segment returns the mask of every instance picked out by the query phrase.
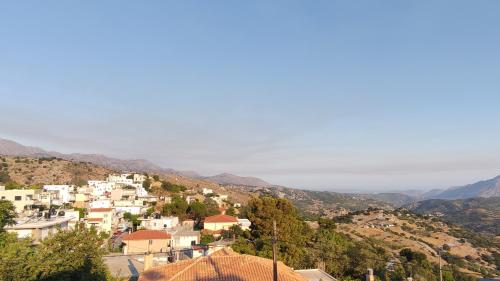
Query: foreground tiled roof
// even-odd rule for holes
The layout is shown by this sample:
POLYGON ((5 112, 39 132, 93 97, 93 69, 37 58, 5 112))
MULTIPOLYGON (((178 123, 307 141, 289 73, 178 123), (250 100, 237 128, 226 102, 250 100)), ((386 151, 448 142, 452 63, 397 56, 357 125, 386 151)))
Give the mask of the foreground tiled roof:
POLYGON ((94 208, 90 209, 90 212, 108 212, 114 210, 111 208, 94 208))
POLYGON ((205 223, 224 222, 238 222, 237 218, 232 216, 224 215, 220 214, 222 215, 217 215, 206 217, 204 221, 205 223))
POLYGON ((141 230, 134 232, 123 236, 123 240, 142 240, 161 239, 170 239, 171 235, 165 232, 154 230, 141 230))
MULTIPOLYGON (((139 281, 196 281, 200 280, 219 281, 267 281, 273 279, 272 260, 254 256, 238 254, 227 248, 214 252, 212 255, 191 260, 187 260, 176 263, 159 266, 143 272, 140 276, 139 281)), ((278 265, 278 281, 307 281, 303 277, 296 273, 290 268, 279 262, 278 265)))

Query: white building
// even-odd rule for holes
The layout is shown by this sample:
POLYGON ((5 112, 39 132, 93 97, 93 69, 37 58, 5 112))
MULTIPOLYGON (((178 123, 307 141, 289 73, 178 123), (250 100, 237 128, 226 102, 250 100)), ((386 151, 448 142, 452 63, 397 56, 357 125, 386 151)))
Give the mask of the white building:
POLYGON ((191 247, 200 243, 200 232, 198 231, 194 231, 190 229, 181 228, 177 230, 169 233, 172 235, 172 247, 175 249, 182 249, 191 248, 191 247))
POLYGON ((5 230, 10 233, 15 233, 18 238, 32 238, 36 244, 41 241, 51 234, 55 233, 60 230, 69 230, 69 221, 74 220, 74 217, 56 217, 48 219, 43 218, 31 218, 17 221, 15 225, 5 227, 5 230))
POLYGON ((75 198, 72 198, 72 194, 75 190, 75 186, 71 185, 43 185, 43 190, 55 193, 57 194, 56 198, 57 198, 59 205, 70 203, 75 198))
POLYGON ((178 217, 172 216, 170 217, 148 218, 138 219, 142 221, 141 222, 140 227, 145 229, 152 230, 161 230, 174 228, 178 226, 179 222, 178 217))
POLYGON ((112 207, 112 203, 111 199, 97 199, 99 200, 95 200, 91 202, 90 203, 90 207, 93 208, 110 208, 112 207))
POLYGON ((133 177, 133 181, 137 183, 141 183, 141 184, 146 180, 146 176, 142 174, 134 174, 133 177))
POLYGON ((203 195, 207 195, 213 193, 213 190, 211 189, 205 188, 204 187, 202 191, 203 195))
POLYGON ((238 219, 238 224, 242 230, 249 230, 251 225, 251 222, 247 219, 238 219))
POLYGON ((92 181, 88 181, 88 185, 92 188, 92 195, 96 196, 100 196, 105 194, 106 192, 110 192, 115 189, 115 187, 116 183, 112 182, 105 181, 101 181, 91 180, 92 181))
POLYGON ((135 184, 133 178, 128 178, 133 175, 129 174, 123 174, 117 175, 111 174, 107 177, 107 181, 110 182, 129 185, 135 184))

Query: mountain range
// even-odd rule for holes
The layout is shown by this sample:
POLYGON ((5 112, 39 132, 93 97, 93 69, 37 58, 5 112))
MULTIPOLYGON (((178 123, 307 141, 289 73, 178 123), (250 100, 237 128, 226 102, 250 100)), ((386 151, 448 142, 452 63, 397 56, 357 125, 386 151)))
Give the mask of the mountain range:
POLYGON ((46 157, 54 157, 72 161, 82 162, 86 162, 101 166, 110 169, 118 171, 129 171, 155 173, 176 174, 197 179, 202 179, 224 185, 231 185, 266 186, 272 185, 261 179, 253 177, 242 177, 228 173, 224 173, 213 176, 202 176, 195 172, 191 171, 180 171, 169 168, 165 168, 144 159, 119 159, 99 154, 86 154, 76 153, 66 154, 52 151, 48 151, 41 148, 30 146, 26 146, 11 140, 0 138, 0 155, 11 156, 23 156, 39 158, 46 157))
MULTIPOLYGON (((224 185, 250 186, 259 187, 270 187, 274 185, 255 177, 244 177, 226 173, 213 176, 204 176, 192 171, 180 171, 169 168, 165 168, 145 159, 129 159, 127 160, 114 158, 99 154, 86 154, 76 153, 66 154, 52 151, 48 151, 41 148, 30 146, 25 146, 14 141, 0 138, 0 155, 13 156, 46 157, 55 157, 67 160, 90 163, 114 170, 119 171, 132 171, 154 173, 176 174, 196 179, 201 179, 224 185)), ((419 195, 413 194, 405 194, 401 192, 393 193, 365 194, 361 196, 371 197, 377 200, 390 203, 399 206, 413 202, 431 199, 444 199, 448 200, 472 198, 477 197, 500 197, 500 175, 494 178, 462 186, 452 187, 440 190, 436 189, 419 195)))

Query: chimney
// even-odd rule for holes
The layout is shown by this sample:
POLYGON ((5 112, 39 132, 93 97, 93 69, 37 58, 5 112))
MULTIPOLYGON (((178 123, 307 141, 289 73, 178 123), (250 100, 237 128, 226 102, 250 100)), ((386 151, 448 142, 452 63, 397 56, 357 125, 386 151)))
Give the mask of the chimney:
POLYGON ((375 279, 373 274, 373 270, 372 268, 368 268, 367 271, 366 277, 366 281, 375 281, 375 279))
POLYGON ((153 254, 145 254, 144 259, 144 271, 145 271, 153 267, 153 254))

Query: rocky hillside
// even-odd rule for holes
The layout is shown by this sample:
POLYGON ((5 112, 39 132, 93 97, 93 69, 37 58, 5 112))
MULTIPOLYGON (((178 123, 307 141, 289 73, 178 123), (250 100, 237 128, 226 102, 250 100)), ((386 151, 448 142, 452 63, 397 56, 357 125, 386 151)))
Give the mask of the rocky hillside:
POLYGON ((193 171, 179 171, 168 168, 164 168, 147 160, 141 159, 118 159, 99 154, 85 154, 77 153, 65 154, 57 152, 49 151, 36 147, 26 146, 10 140, 0 138, 0 155, 9 156, 18 156, 38 158, 54 157, 77 162, 87 162, 113 170, 127 172, 141 172, 167 174, 182 176, 193 179, 204 180, 219 184, 228 185, 269 186, 270 184, 260 179, 253 177, 242 177, 226 173, 208 177, 204 177, 193 171))
POLYGON ((84 162, 75 162, 53 157, 45 158, 15 157, 0 157, 0 183, 5 184, 12 182, 23 185, 59 184, 78 184, 76 185, 86 184, 86 180, 93 179, 102 180, 112 171, 108 169, 84 162))
POLYGON ((438 251, 442 250, 443 264, 452 264, 459 267, 461 271, 478 276, 488 274, 497 275, 498 258, 500 253, 498 251, 500 244, 498 240, 490 239, 466 230, 458 226, 442 222, 438 218, 416 215, 407 211, 380 211, 358 212, 349 216, 349 222, 342 222, 338 224, 338 230, 358 240, 369 240, 384 248, 388 251, 396 254, 406 247, 425 254, 430 261, 438 263, 438 251))
POLYGON ((458 224, 472 230, 496 235, 500 235, 500 197, 492 197, 490 198, 473 198, 457 200, 450 200, 434 199, 426 200, 407 205, 406 208, 421 214, 433 214, 441 216, 444 220, 458 224))

